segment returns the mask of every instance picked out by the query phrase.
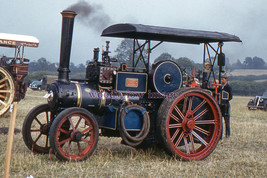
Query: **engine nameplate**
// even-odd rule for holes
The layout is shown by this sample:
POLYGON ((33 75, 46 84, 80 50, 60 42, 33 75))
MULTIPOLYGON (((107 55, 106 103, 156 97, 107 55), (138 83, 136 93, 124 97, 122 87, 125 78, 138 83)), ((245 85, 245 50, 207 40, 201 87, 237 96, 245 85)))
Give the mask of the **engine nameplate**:
POLYGON ((116 84, 116 91, 124 93, 145 93, 147 90, 147 74, 145 73, 124 72, 119 72, 117 73, 116 84))

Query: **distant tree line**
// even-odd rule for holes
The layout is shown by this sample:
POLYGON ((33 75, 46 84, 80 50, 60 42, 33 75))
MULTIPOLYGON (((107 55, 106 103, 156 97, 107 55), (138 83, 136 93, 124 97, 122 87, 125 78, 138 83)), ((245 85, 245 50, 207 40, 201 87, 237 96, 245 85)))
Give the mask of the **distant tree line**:
MULTIPOLYGON (((29 64, 29 70, 28 68, 29 73, 27 77, 25 79, 26 83, 28 83, 28 84, 34 80, 40 80, 46 75, 58 75, 57 71, 59 64, 57 63, 53 63, 49 62, 46 58, 42 57, 36 61, 31 61, 29 64)), ((70 76, 74 78, 80 78, 85 77, 86 66, 84 64, 80 64, 76 65, 74 63, 70 63, 70 76)))
POLYGON ((230 81, 230 84, 232 88, 233 92, 234 95, 245 96, 258 96, 263 94, 263 92, 267 90, 267 81, 263 82, 247 81, 240 81, 234 80, 236 81, 230 81))
MULTIPOLYGON (((43 58, 38 59, 37 61, 33 61, 29 63, 29 72, 32 73, 38 71, 56 72, 58 68, 59 64, 57 63, 52 63, 47 60, 48 59, 41 57, 43 58)), ((76 65, 74 63, 70 63, 70 70, 72 74, 80 73, 81 71, 85 71, 86 66, 84 64, 80 64, 76 65)))
POLYGON ((230 66, 231 69, 267 69, 266 63, 264 59, 255 56, 255 57, 251 58, 253 57, 246 57, 242 63, 238 58, 237 62, 236 62, 231 65, 230 66))

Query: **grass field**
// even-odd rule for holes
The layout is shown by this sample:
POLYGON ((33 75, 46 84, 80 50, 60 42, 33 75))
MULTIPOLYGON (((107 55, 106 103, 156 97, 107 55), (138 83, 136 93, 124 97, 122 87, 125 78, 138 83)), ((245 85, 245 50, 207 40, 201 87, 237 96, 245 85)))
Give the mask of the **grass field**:
MULTIPOLYGON (((235 96, 231 103, 231 128, 232 134, 229 139, 223 139, 217 146, 214 152, 207 158, 201 161, 181 161, 171 157, 161 150, 157 149, 150 149, 145 152, 141 150, 137 150, 120 144, 120 138, 111 138, 101 137, 96 150, 90 158, 82 162, 60 162, 53 154, 45 155, 36 155, 31 153, 26 146, 23 141, 21 133, 15 135, 14 139, 10 173, 10 177, 25 177, 31 175, 35 178, 40 177, 137 177, 267 177, 267 112, 261 111, 248 111, 246 105, 250 98, 248 97, 241 97, 235 96)), ((25 99, 19 102, 16 123, 16 128, 21 129, 24 118, 31 108, 41 103, 46 103, 46 100, 42 97, 46 92, 33 91, 29 90, 25 99)), ((1 178, 3 175, 7 139, 7 135, 0 134, 1 149, 0 150, 0 166, 1 178)), ((9 113, 0 119, 0 127, 8 127, 10 115, 9 113)))
POLYGON ((245 76, 252 75, 256 76, 263 75, 267 75, 267 70, 265 69, 266 70, 262 69, 263 70, 259 69, 237 69, 233 70, 230 74, 232 76, 245 76))

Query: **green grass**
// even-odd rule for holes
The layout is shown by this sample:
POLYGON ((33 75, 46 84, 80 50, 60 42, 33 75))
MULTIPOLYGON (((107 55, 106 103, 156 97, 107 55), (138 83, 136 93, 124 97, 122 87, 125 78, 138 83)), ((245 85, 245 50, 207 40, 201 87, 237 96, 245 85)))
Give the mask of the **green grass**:
MULTIPOLYGON (((82 162, 60 162, 53 154, 43 155, 37 155, 32 153, 26 146, 23 141, 21 133, 15 135, 13 145, 10 173, 10 177, 25 177, 31 175, 36 178, 42 177, 266 177, 267 173, 267 142, 266 138, 267 132, 267 112, 261 111, 249 111, 246 107, 249 97, 234 97, 231 103, 231 128, 232 134, 229 139, 223 139, 217 146, 213 153, 207 159, 200 161, 181 161, 169 156, 163 151, 159 149, 150 149, 145 152, 141 150, 137 150, 120 144, 120 138, 113 138, 101 137, 96 150, 90 158, 82 162)), ((30 109, 41 103, 46 103, 46 100, 42 97, 46 92, 33 91, 29 90, 25 99, 19 103, 16 124, 16 128, 21 129, 23 121, 30 109)), ((6 147, 7 139, 7 135, 0 134, 1 149, 0 150, 0 172, 3 177, 6 147)), ((8 127, 9 123, 10 113, 8 113, 0 119, 0 127, 8 127)))
POLYGON ((233 70, 230 74, 233 76, 245 76, 252 75, 256 76, 263 75, 267 75, 267 70, 265 69, 237 69, 233 70))

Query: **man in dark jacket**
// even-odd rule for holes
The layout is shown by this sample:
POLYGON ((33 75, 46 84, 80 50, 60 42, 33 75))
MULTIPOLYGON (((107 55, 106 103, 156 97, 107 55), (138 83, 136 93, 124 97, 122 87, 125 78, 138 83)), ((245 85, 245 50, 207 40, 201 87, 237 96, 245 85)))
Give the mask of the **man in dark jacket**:
POLYGON ((230 137, 230 102, 229 102, 232 98, 232 89, 228 82, 227 83, 228 78, 226 74, 225 74, 221 76, 222 90, 222 103, 221 107, 222 115, 224 118, 226 130, 225 136, 228 137, 230 137))

